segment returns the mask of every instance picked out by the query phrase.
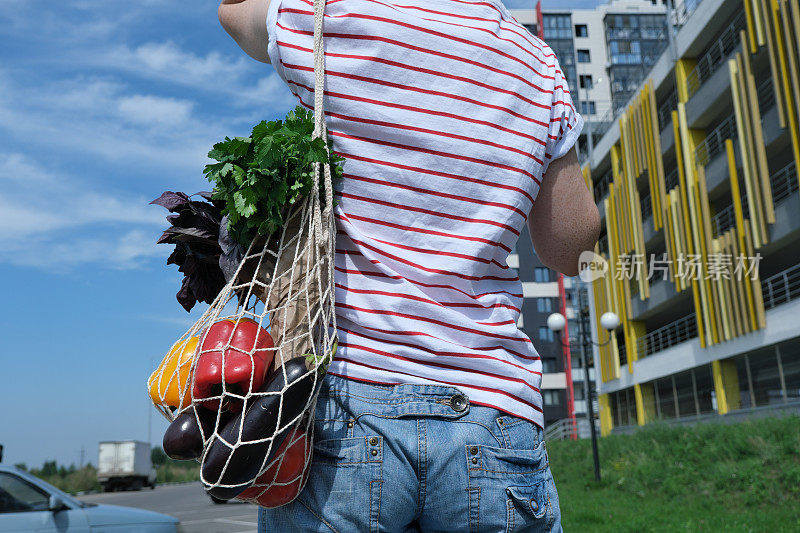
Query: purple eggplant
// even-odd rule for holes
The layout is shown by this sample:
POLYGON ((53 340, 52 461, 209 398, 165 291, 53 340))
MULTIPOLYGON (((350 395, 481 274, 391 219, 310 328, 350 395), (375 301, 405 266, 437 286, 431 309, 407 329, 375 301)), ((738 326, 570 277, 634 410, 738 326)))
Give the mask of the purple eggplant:
POLYGON ((188 409, 179 415, 169 426, 164 435, 163 442, 164 452, 170 457, 177 460, 187 460, 200 458, 203 451, 203 435, 207 438, 213 433, 216 421, 216 412, 200 407, 188 409), (200 426, 196 418, 200 419, 200 426))
POLYGON ((315 371, 308 371, 303 358, 298 358, 285 363, 282 371, 279 367, 258 392, 279 392, 284 390, 283 394, 253 397, 247 401, 242 412, 229 422, 209 444, 202 466, 203 479, 209 482, 228 485, 232 487, 206 487, 207 493, 215 498, 230 500, 248 488, 261 469, 268 451, 272 452, 266 461, 270 461, 291 429, 289 423, 303 413, 316 385, 322 381, 315 371), (274 439, 256 443, 247 444, 247 442, 270 438, 274 435, 274 439), (283 428, 281 432, 276 435, 277 428, 283 428), (232 449, 237 442, 245 442, 232 449), (241 427, 241 441, 238 435, 241 427))

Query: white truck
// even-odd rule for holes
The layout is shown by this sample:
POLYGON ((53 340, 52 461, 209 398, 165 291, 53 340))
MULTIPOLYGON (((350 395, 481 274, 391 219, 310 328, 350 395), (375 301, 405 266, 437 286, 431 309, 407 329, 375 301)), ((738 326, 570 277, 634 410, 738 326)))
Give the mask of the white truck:
POLYGON ((137 441, 107 441, 99 443, 98 470, 97 469, 98 480, 106 492, 122 489, 129 489, 139 490, 145 486, 155 489, 156 480, 156 472, 152 465, 150 444, 137 441))

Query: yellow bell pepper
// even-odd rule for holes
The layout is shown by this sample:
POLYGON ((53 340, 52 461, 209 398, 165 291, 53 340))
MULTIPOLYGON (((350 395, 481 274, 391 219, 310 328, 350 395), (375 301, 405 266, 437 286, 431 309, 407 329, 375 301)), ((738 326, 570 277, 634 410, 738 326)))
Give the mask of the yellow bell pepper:
POLYGON ((199 341, 199 337, 192 337, 180 343, 176 343, 157 368, 151 375, 148 381, 149 394, 153 402, 158 405, 166 405, 181 410, 191 404, 191 372, 192 358, 197 348, 199 341))

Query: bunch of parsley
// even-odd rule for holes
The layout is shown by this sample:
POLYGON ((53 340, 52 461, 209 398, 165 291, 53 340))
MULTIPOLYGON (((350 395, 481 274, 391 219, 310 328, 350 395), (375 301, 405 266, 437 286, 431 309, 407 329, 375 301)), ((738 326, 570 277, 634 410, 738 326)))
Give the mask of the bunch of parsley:
MULTIPOLYGON (((214 184, 213 199, 225 202, 223 214, 228 216, 228 230, 236 241, 246 247, 257 235, 268 236, 283 227, 288 210, 312 191, 314 174, 313 163, 329 162, 334 181, 342 176, 342 158, 326 150, 325 142, 321 138, 311 139, 314 128, 313 114, 299 105, 281 121, 261 122, 254 127, 250 137, 228 138, 214 145, 208 156, 218 162, 205 166, 204 175, 214 184)), ((323 179, 320 179, 320 197, 325 200, 323 179)))

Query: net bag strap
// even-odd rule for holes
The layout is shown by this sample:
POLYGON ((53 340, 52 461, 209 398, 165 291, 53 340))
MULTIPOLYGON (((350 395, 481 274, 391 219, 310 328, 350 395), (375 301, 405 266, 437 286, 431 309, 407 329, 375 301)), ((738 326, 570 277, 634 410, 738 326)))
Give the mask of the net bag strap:
MULTIPOLYGON (((314 138, 320 137, 327 142, 327 131, 325 126, 324 101, 325 58, 323 38, 323 28, 326 0, 314 0, 314 7, 314 72, 315 76, 314 93, 314 112, 315 126, 313 134, 314 138)), ((316 241, 319 246, 323 246, 322 220, 332 222, 331 212, 333 200, 333 193, 332 180, 329 163, 321 164, 315 163, 314 182, 315 190, 318 190, 320 175, 320 167, 322 167, 325 181, 325 213, 320 213, 318 200, 314 202, 313 210, 314 216, 312 224, 312 235, 316 236, 316 241)))

